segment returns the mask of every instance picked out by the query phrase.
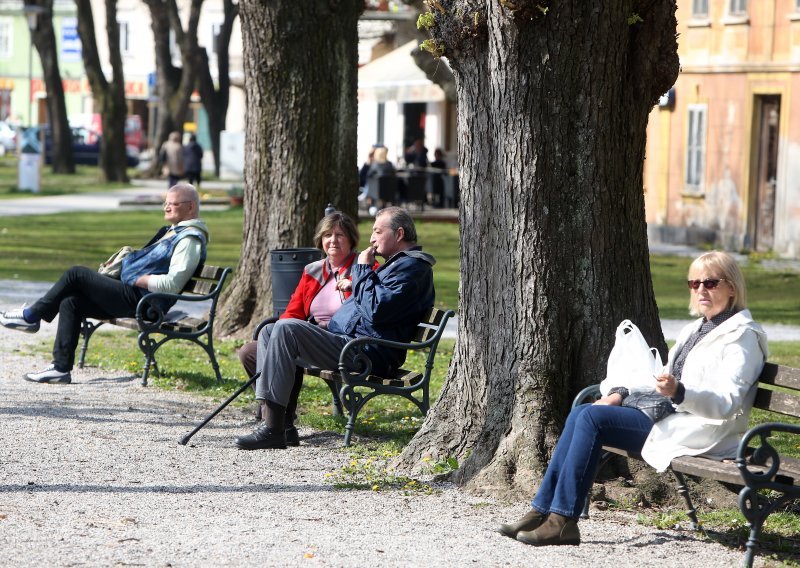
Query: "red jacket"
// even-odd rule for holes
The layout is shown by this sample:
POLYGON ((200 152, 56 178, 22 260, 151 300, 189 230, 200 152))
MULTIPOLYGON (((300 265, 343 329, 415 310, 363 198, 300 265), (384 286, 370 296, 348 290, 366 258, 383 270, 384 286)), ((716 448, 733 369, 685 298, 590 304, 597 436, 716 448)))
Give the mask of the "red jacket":
MULTIPOLYGON (((310 263, 305 267, 299 283, 292 295, 286 309, 280 317, 280 319, 290 318, 306 320, 310 317, 310 307, 313 300, 327 281, 330 275, 326 258, 310 263)), ((341 277, 352 280, 350 269, 358 253, 353 252, 342 267, 341 277)), ((352 293, 351 289, 343 292, 344 298, 348 299, 352 293)), ((377 268, 380 264, 376 263, 373 269, 377 268)))

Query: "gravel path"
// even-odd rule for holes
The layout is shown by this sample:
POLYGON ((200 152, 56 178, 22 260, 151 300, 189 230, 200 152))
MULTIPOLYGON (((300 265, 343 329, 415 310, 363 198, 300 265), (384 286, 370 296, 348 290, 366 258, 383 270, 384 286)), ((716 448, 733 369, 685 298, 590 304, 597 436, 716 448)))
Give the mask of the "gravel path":
POLYGON ((523 502, 512 506, 469 495, 444 484, 432 495, 335 490, 324 477, 349 461, 349 453, 340 449, 341 435, 301 429, 301 447, 280 451, 239 452, 230 441, 252 427, 244 410, 229 409, 184 447, 176 442, 212 405, 182 393, 143 388, 133 376, 95 368, 75 371, 72 385, 38 385, 21 380, 21 374, 48 362, 40 355, 32 355, 26 347, 54 333, 49 324, 36 336, 0 329, 0 566, 547 566, 728 567, 740 564, 743 553, 702 539, 687 531, 668 531, 639 526, 631 514, 594 511, 592 519, 581 522, 583 545, 535 549, 492 532, 497 523, 520 517, 528 507, 523 502))

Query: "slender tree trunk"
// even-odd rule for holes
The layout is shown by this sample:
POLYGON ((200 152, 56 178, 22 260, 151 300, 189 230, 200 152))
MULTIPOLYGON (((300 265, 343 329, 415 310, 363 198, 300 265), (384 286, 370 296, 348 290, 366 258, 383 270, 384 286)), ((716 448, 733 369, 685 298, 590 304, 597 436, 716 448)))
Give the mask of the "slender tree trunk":
MULTIPOLYGON (((151 19, 151 28, 155 39, 156 84, 158 96, 157 115, 154 148, 157 152, 170 133, 174 131, 183 132, 183 126, 186 120, 192 93, 196 85, 196 71, 192 61, 196 53, 198 23, 203 0, 192 0, 185 31, 179 15, 176 0, 142 0, 149 8, 151 19), (170 30, 173 33, 181 54, 181 68, 173 65, 170 47, 170 30)), ((161 167, 155 158, 151 164, 150 175, 159 176, 161 167)))
POLYGON ((676 79, 678 68, 674 1, 633 3, 627 0, 588 2, 583 0, 492 2, 441 0, 442 12, 434 7, 433 46, 443 49, 453 67, 458 94, 461 183, 461 289, 458 342, 449 375, 439 399, 421 429, 396 462, 403 469, 419 468, 421 457, 455 457, 462 463, 453 478, 477 491, 507 496, 531 493, 548 460, 574 396, 582 387, 602 379, 617 323, 627 317, 637 322, 650 342, 665 350, 651 283, 642 183, 646 123, 651 107, 676 79), (635 4, 640 17, 628 22, 635 4))
POLYGON ((58 54, 52 20, 53 0, 25 0, 25 6, 37 6, 43 9, 38 15, 36 28, 33 32, 33 41, 40 58, 47 95, 48 120, 51 129, 53 142, 52 163, 52 172, 57 173, 75 173, 75 168, 72 147, 72 138, 68 121, 63 85, 58 62, 58 54))
POLYGON ((343 0, 335 3, 328 0, 276 0, 266 3, 256 0, 242 0, 240 4, 247 103, 245 155, 245 213, 241 256, 233 284, 225 296, 219 320, 222 332, 248 331, 251 324, 272 313, 269 253, 271 249, 312 245, 313 231, 329 201, 350 214, 356 214, 357 176, 356 136, 357 106, 357 20, 362 8, 361 0, 343 0))
POLYGON ((234 22, 239 12, 239 6, 230 0, 223 0, 224 19, 218 36, 217 55, 217 88, 211 75, 208 55, 205 48, 197 46, 196 54, 193 60, 198 78, 199 90, 209 123, 209 131, 214 159, 214 165, 215 175, 219 176, 220 166, 220 143, 221 133, 225 128, 230 95, 229 58, 229 45, 234 22))
POLYGON ((92 90, 95 106, 101 116, 103 127, 103 132, 100 157, 100 169, 106 181, 130 181, 127 172, 127 156, 124 138, 124 129, 127 112, 124 85, 124 75, 119 46, 119 29, 116 17, 116 0, 104 0, 105 12, 105 23, 111 71, 111 79, 106 79, 100 59, 96 40, 94 19, 91 0, 75 0, 78 12, 78 31, 82 46, 82 55, 88 80, 92 90))

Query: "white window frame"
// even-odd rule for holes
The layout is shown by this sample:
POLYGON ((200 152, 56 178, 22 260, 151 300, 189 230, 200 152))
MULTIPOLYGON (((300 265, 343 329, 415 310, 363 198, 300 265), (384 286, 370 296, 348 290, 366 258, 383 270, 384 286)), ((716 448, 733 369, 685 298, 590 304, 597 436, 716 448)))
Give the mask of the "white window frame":
POLYGON ((0 17, 0 59, 9 59, 12 57, 13 35, 13 20, 8 17, 0 17))
POLYGON ((687 108, 687 127, 685 163, 686 163, 684 180, 687 190, 693 193, 703 193, 706 159, 706 146, 708 115, 707 104, 690 104, 687 108))
POLYGON ((131 55, 130 36, 130 26, 129 22, 125 21, 118 21, 120 53, 123 55, 131 55))
POLYGON ((706 19, 709 17, 708 4, 709 0, 692 0, 692 18, 697 19, 706 19))
POLYGON ((748 14, 748 0, 728 0, 728 15, 735 17, 746 17, 748 14))
POLYGON ((223 22, 215 22, 211 24, 211 45, 210 54, 217 56, 219 53, 219 37, 223 22))

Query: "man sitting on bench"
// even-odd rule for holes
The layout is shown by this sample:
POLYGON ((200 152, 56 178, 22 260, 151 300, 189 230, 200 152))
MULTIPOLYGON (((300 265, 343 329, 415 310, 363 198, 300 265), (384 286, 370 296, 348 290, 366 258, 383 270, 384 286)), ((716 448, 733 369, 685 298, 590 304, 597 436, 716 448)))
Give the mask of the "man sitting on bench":
MULTIPOLYGON (((261 374, 256 385, 256 398, 262 406, 262 421, 252 434, 236 438, 235 443, 240 449, 284 449, 286 445, 284 429, 286 408, 294 382, 296 366, 337 369, 342 349, 348 341, 358 337, 371 337, 403 342, 410 341, 418 324, 434 303, 434 292, 432 268, 436 260, 416 245, 417 236, 413 220, 405 210, 391 206, 379 212, 374 223, 369 245, 359 256, 352 268, 352 295, 332 317, 326 330, 303 320, 283 319, 276 322, 267 343, 258 342, 257 369, 261 374), (383 257, 387 261, 373 272, 376 255, 383 257)), ((400 368, 405 359, 406 351, 370 344, 363 348, 372 365, 372 374, 385 376, 400 368)))
POLYGON ((51 321, 58 315, 59 319, 53 350, 53 363, 41 371, 28 373, 23 378, 40 383, 70 383, 75 354, 79 338, 81 321, 85 317, 103 319, 135 316, 139 299, 151 292, 178 293, 187 283, 199 265, 205 261, 208 230, 204 222, 198 218, 200 205, 198 193, 192 185, 179 183, 168 190, 163 207, 164 219, 170 224, 160 229, 146 246, 124 258, 119 279, 110 277, 83 266, 74 266, 66 271, 44 296, 30 306, 0 313, 0 324, 8 328, 34 333, 40 329, 40 320, 51 321))

